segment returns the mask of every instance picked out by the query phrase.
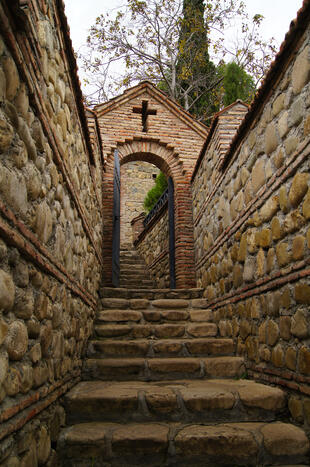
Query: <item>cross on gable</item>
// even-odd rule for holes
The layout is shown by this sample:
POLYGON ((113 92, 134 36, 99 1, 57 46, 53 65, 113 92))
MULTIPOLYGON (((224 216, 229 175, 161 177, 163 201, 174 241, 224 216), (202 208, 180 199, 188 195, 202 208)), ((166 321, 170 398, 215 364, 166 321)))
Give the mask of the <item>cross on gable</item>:
POLYGON ((157 110, 148 108, 148 101, 144 100, 142 102, 142 106, 141 108, 137 107, 133 107, 133 113, 136 113, 141 114, 142 122, 142 130, 143 132, 147 132, 148 129, 147 124, 147 119, 148 115, 155 115, 157 114, 157 110))

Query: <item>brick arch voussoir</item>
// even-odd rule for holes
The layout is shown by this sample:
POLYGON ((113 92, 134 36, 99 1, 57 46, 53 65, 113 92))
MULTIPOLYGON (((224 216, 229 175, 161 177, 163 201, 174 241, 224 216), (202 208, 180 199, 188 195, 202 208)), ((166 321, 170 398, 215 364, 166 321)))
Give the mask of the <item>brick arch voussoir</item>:
POLYGON ((133 141, 126 140, 125 143, 120 143, 117 147, 119 152, 120 162, 121 165, 127 162, 140 160, 154 164, 168 176, 172 177, 175 184, 178 184, 179 180, 186 177, 186 173, 183 166, 183 162, 180 159, 179 155, 175 150, 173 146, 159 141, 149 140, 138 141, 132 140, 133 141))

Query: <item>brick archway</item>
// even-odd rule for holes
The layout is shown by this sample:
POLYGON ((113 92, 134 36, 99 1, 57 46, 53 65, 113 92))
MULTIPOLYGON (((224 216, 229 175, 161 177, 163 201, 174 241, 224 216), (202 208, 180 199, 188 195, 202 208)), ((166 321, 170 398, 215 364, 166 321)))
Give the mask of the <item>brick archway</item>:
MULTIPOLYGON (((144 161, 154 164, 168 176, 172 177, 174 183, 175 197, 175 252, 176 284, 177 288, 191 288, 196 286, 194 262, 194 244, 190 177, 184 169, 182 162, 177 154, 172 147, 165 143, 161 143, 158 139, 146 138, 133 138, 117 145, 121 165, 130 161, 144 161)), ((113 195, 113 170, 114 166, 113 151, 107 156, 103 185, 103 189, 105 194, 104 207, 103 237, 104 245, 104 256, 105 260, 104 269, 104 284, 107 286, 111 285, 112 263, 112 217, 113 195)))

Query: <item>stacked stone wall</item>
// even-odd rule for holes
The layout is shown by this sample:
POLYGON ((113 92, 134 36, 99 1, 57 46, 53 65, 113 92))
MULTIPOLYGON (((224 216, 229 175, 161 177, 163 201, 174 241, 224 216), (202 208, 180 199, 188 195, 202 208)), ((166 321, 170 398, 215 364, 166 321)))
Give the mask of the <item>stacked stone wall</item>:
POLYGON ((135 161, 137 162, 129 162, 121 166, 121 223, 121 247, 128 245, 132 246, 133 241, 131 221, 140 214, 145 211, 144 204, 144 200, 148 192, 155 184, 156 175, 159 173, 159 169, 153 165, 145 162, 135 161))
POLYGON ((226 161, 219 166, 217 162, 218 155, 214 148, 214 139, 210 141, 192 184, 196 258, 198 285, 203 287, 215 320, 219 325, 221 336, 232 336, 235 340, 237 354, 245 356, 249 375, 258 379, 283 386, 291 391, 289 405, 293 418, 300 423, 310 423, 310 402, 308 398, 310 378, 309 314, 310 296, 310 183, 309 166, 310 146, 309 142, 310 126, 310 55, 309 29, 288 53, 276 80, 269 84, 268 95, 239 143, 226 161))
POLYGON ((154 218, 150 223, 150 224, 140 235, 135 245, 140 255, 144 260, 147 265, 152 278, 153 278, 159 288, 169 288, 170 286, 169 246, 169 234, 168 211, 168 204, 166 204, 154 218))
POLYGON ((101 206, 101 161, 99 138, 94 126, 89 135, 75 75, 73 53, 68 40, 65 20, 61 3, 37 1, 23 2, 23 8, 19 7, 19 2, 0 2, 0 158, 0 465, 55 465, 55 454, 50 445, 57 438, 56 419, 63 416, 57 401, 79 379, 86 342, 91 333, 102 263, 101 206))

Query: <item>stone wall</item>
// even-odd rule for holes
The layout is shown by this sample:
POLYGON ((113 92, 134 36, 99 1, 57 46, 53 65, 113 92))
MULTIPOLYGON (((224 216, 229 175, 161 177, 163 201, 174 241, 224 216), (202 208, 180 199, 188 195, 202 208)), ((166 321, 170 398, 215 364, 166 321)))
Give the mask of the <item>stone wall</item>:
POLYGON ((89 133, 77 77, 75 73, 76 66, 62 4, 51 1, 32 0, 19 7, 19 2, 0 2, 0 158, 0 424, 0 465, 52 465, 55 454, 51 450, 51 440, 55 437, 54 424, 50 422, 60 410, 55 401, 79 379, 86 342, 91 333, 101 271, 102 254, 101 215, 101 164, 100 143, 94 115, 89 114, 91 128, 89 133))
POLYGON ((157 167, 149 163, 136 161, 137 162, 129 162, 121 166, 121 221, 120 225, 121 231, 121 248, 129 244, 131 247, 133 242, 131 221, 146 209, 143 206, 146 194, 155 184, 155 179, 160 170, 157 167))
POLYGON ((168 203, 166 203, 152 220, 144 231, 140 235, 138 239, 135 243, 135 246, 141 256, 147 265, 152 278, 153 278, 159 288, 170 288, 169 250, 169 235, 168 212, 168 203))
POLYGON ((198 285, 204 287, 210 308, 223 336, 232 336, 235 340, 237 354, 245 356, 249 375, 258 379, 283 386, 291 391, 289 406, 293 417, 299 422, 310 421, 309 400, 303 396, 309 394, 310 372, 309 320, 310 288, 310 187, 309 164, 310 147, 309 143, 310 127, 310 62, 309 29, 302 35, 307 16, 301 11, 297 23, 293 23, 279 54, 259 93, 224 159, 217 163, 220 156, 214 147, 216 132, 209 139, 208 144, 197 166, 192 184, 195 233, 196 261, 198 285))

